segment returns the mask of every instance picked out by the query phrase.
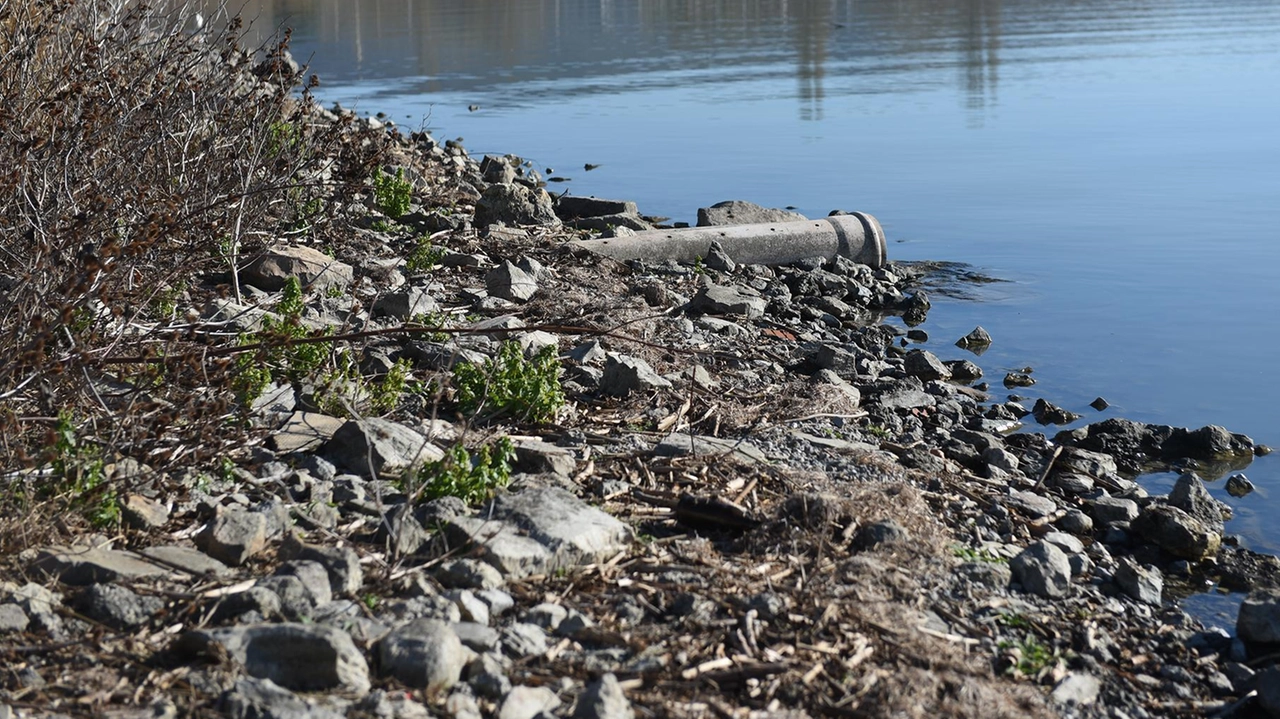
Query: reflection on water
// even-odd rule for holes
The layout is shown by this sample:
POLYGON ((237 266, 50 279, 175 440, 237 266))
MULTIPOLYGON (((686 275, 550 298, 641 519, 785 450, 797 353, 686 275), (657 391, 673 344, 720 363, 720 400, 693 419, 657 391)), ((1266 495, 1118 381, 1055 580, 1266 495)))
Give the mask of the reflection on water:
MULTIPOLYGON (((435 93, 557 79, 572 92, 610 92, 617 88, 611 78, 645 72, 645 80, 684 85, 698 71, 715 70, 715 83, 753 79, 791 65, 800 120, 821 120, 829 73, 900 72, 905 65, 955 66, 970 109, 981 110, 995 100, 1003 4, 1000 0, 902 0, 867 4, 866 0, 755 1, 643 0, 468 0, 252 0, 241 6, 243 15, 254 20, 254 39, 262 41, 280 27, 291 27, 324 80, 341 84, 415 77, 415 91, 435 93)), ((216 2, 194 2, 209 14, 216 2)))

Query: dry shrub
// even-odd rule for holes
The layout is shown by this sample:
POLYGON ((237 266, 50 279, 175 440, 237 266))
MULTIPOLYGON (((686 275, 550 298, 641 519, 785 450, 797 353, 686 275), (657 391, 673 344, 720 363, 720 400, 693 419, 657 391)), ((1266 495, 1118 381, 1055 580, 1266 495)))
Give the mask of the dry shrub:
POLYGON ((233 283, 236 269, 273 238, 317 239, 335 207, 342 207, 369 174, 378 143, 349 141, 350 126, 322 120, 295 67, 286 62, 287 34, 258 61, 238 43, 243 27, 237 19, 192 35, 183 11, 160 11, 146 4, 65 0, 0 0, 0 208, 0 449, 0 470, 46 465, 57 460, 59 435, 74 437, 78 452, 108 457, 132 456, 155 466, 217 453, 244 433, 220 363, 200 360, 195 351, 234 340, 175 314, 177 304, 199 307, 198 282, 219 273, 233 283))

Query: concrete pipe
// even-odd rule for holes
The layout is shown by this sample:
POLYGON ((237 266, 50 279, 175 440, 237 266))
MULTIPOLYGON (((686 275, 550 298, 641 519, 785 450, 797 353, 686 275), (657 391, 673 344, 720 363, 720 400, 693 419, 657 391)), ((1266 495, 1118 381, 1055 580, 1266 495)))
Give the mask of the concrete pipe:
POLYGON ((874 268, 882 267, 886 260, 886 245, 883 229, 871 214, 856 212, 848 215, 832 216, 815 220, 642 231, 630 236, 602 239, 572 241, 573 245, 619 260, 642 260, 654 262, 669 260, 691 263, 708 256, 712 241, 718 241, 728 256, 738 263, 749 264, 782 265, 813 257, 831 258, 840 255, 874 268))

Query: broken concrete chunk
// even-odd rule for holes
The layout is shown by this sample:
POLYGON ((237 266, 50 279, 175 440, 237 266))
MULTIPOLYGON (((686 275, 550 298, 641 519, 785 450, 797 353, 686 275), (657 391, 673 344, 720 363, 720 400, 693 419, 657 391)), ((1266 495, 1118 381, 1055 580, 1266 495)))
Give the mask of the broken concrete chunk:
POLYGON ((490 296, 521 303, 529 301, 538 290, 537 280, 531 275, 508 261, 504 261, 485 275, 486 288, 490 296))
POLYGON ((390 478, 400 477, 416 466, 441 459, 445 454, 419 432, 404 425, 380 418, 369 418, 361 420, 347 420, 325 446, 325 452, 335 463, 361 474, 390 478))
POLYGON ((130 552, 98 548, 52 546, 38 551, 34 566, 70 585, 84 585, 162 575, 166 573, 164 569, 130 552))
POLYGON ((717 285, 706 281, 689 303, 689 311, 696 314, 729 315, 740 315, 749 319, 762 317, 768 306, 768 301, 747 288, 741 288, 717 285))
POLYGON ((781 209, 768 208, 749 202, 736 200, 718 202, 710 207, 697 209, 697 226, 701 227, 794 221, 809 219, 800 213, 781 209))
POLYGON ((262 513, 249 511, 238 508, 225 508, 214 518, 196 538, 197 545, 209 556, 228 565, 238 566, 265 549, 267 535, 267 519, 262 513))
POLYGON ((492 516, 512 522, 528 532, 529 536, 547 547, 553 555, 553 563, 556 567, 606 560, 626 548, 634 537, 631 528, 613 517, 591 506, 564 490, 555 488, 539 488, 497 498, 491 506, 492 516))
POLYGON ((743 441, 682 433, 673 433, 664 438, 652 451, 658 456, 715 455, 731 455, 736 459, 752 462, 764 463, 769 461, 767 455, 747 441, 743 441))
POLYGON ((296 691, 315 691, 341 689, 363 694, 370 690, 367 662, 346 632, 322 625, 289 623, 277 623, 223 628, 190 632, 179 641, 179 651, 204 656, 228 655, 241 665, 249 676, 268 679, 286 688, 296 691))
POLYGON ((296 278, 304 289, 314 288, 322 291, 331 287, 346 288, 354 279, 354 268, 319 251, 308 247, 281 246, 270 248, 250 263, 241 273, 241 281, 267 291, 276 291, 284 288, 289 278, 296 278))
POLYGON ((610 353, 607 358, 603 377, 600 382, 601 391, 610 395, 622 397, 634 391, 649 391, 672 388, 671 382, 656 373, 649 364, 642 359, 623 354, 610 353))

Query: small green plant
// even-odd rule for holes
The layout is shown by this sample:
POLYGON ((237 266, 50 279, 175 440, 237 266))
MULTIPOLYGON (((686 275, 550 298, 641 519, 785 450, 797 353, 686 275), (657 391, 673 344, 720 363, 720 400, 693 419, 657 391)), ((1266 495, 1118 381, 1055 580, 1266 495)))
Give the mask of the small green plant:
POLYGON ((408 211, 410 206, 412 185, 404 177, 404 168, 398 168, 395 175, 388 175, 380 168, 374 179, 374 199, 378 210, 392 220, 397 220, 408 211))
POLYGON ((370 388, 369 395, 369 401, 371 408, 380 413, 384 414, 393 410, 400 400, 406 390, 411 367, 410 361, 401 358, 393 365, 380 383, 370 388))
POLYGON ((1037 677, 1040 673, 1056 664, 1062 658, 1059 653, 1055 651, 1033 636, 1028 636, 1021 640, 1015 641, 1004 640, 998 643, 998 648, 1013 655, 1014 660, 1007 670, 1009 674, 1017 674, 1027 677, 1037 677))
POLYGON ((1031 622, 1022 614, 1015 612, 1002 612, 997 615, 996 620, 1000 625, 1010 628, 1027 630, 1032 628, 1031 622))
POLYGON ((301 286, 296 277, 289 277, 282 291, 280 300, 275 308, 278 319, 265 318, 260 332, 242 334, 239 339, 241 346, 267 344, 254 354, 246 352, 238 355, 235 363, 236 371, 232 384, 247 404, 258 398, 274 378, 283 377, 292 380, 299 380, 317 371, 331 355, 332 343, 322 342, 271 345, 272 342, 295 340, 310 337, 311 333, 302 322, 303 303, 301 286))
POLYGON ((427 237, 419 237, 416 242, 415 247, 406 259, 406 270, 413 274, 429 272, 437 267, 445 255, 445 248, 433 246, 427 237))
POLYGON ((284 121, 277 121, 270 124, 267 130, 267 142, 264 155, 268 158, 275 158, 283 153, 295 151, 302 142, 301 132, 298 126, 292 123, 284 121))
POLYGON ((693 265, 693 272, 697 275, 707 275, 707 269, 701 256, 697 255, 695 258, 693 265))
POLYGON ((457 497, 471 504, 478 503, 492 496, 495 490, 505 487, 510 478, 510 461, 514 454, 514 447, 508 438, 502 437, 491 446, 483 446, 474 457, 459 443, 450 448, 442 459, 428 464, 417 472, 416 477, 426 498, 433 499, 449 496, 457 497))
POLYGON ((985 549, 977 549, 960 544, 956 544, 951 547, 953 555, 966 561, 975 562, 981 562, 997 564, 1007 564, 1008 560, 985 549))
POLYGON ((543 347, 534 357, 526 359, 520 344, 508 341, 502 344, 496 356, 485 363, 483 367, 463 362, 456 364, 453 370, 453 380, 459 406, 465 414, 475 414, 484 411, 489 417, 508 416, 534 422, 552 421, 566 400, 559 382, 560 365, 553 346, 543 347))
POLYGON ((881 425, 875 424, 868 424, 865 428, 867 432, 876 437, 882 439, 887 439, 893 435, 888 429, 881 425))
POLYGON ((60 412, 55 423, 52 467, 64 481, 63 489, 70 494, 73 506, 77 506, 93 526, 101 528, 119 524, 121 513, 116 493, 103 486, 106 482, 105 464, 97 448, 81 441, 77 438, 73 414, 65 410, 60 412))

